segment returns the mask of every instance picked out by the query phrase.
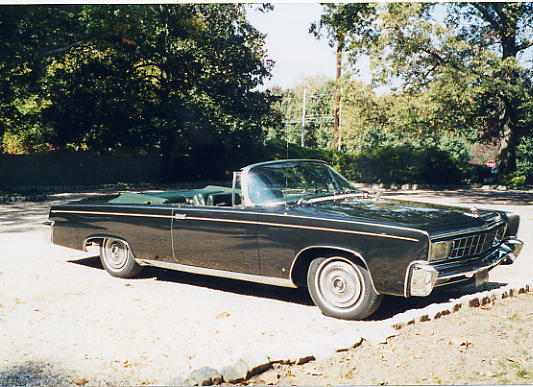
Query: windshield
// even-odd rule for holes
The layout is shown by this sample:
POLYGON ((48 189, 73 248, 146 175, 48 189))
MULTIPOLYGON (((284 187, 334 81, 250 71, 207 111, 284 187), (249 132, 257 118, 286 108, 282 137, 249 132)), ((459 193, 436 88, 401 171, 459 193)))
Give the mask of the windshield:
POLYGON ((250 201, 255 204, 266 205, 272 205, 309 199, 321 196, 334 195, 358 191, 354 186, 327 164, 309 161, 305 162, 301 161, 296 162, 289 161, 257 166, 251 169, 248 174, 248 190, 250 201))

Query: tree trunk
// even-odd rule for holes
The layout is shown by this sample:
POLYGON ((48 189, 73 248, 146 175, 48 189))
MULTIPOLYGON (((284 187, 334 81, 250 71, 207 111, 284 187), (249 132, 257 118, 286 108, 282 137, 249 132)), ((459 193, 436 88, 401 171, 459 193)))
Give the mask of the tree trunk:
MULTIPOLYGON (((516 154, 518 118, 516 110, 517 101, 513 97, 513 95, 500 95, 499 98, 501 102, 502 108, 499 121, 499 132, 500 142, 498 156, 499 161, 498 168, 498 173, 502 176, 511 172, 516 171, 516 154)), ((502 60, 513 57, 516 61, 518 50, 516 39, 517 28, 516 24, 504 29, 500 32, 500 36, 502 48, 502 60)), ((515 70, 510 73, 500 74, 501 78, 506 80, 509 85, 516 85, 518 82, 519 75, 515 70)))
MULTIPOLYGON (((498 97, 501 101, 502 109, 499 121, 499 132, 500 142, 498 158, 499 159, 498 172, 501 176, 511 172, 516 171, 516 152, 517 138, 518 116, 515 109, 518 102, 514 100, 513 95, 502 95, 498 97)), ((511 34, 510 36, 502 37, 502 59, 506 59, 510 57, 516 58, 517 52, 515 39, 515 35, 511 34)), ((499 75, 510 85, 517 85, 519 76, 515 70, 510 73, 499 75)))
POLYGON ((516 132, 515 127, 516 117, 512 104, 505 98, 501 98, 502 104, 502 113, 500 116, 500 143, 498 153, 499 162, 498 165, 498 171, 500 175, 503 175, 516 170, 516 132))
POLYGON ((337 39, 336 52, 336 77, 335 92, 334 107, 334 111, 333 144, 333 150, 340 150, 339 132, 340 128, 340 113, 341 91, 341 84, 340 80, 342 73, 342 63, 344 47, 344 35, 339 35, 337 39))

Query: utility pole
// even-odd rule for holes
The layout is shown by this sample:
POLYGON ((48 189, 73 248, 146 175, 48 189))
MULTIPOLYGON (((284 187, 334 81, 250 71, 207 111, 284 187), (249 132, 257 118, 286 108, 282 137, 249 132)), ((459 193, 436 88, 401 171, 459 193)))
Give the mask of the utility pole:
POLYGON ((336 72, 335 87, 334 110, 333 140, 333 149, 336 150, 339 148, 339 138, 340 116, 341 86, 342 65, 343 53, 345 41, 345 35, 341 33, 337 35, 336 44, 336 72))
POLYGON ((339 102, 339 106, 338 129, 338 140, 337 149, 335 149, 339 151, 341 150, 342 140, 342 91, 341 93, 341 97, 339 102))
POLYGON ((303 148, 305 144, 304 137, 306 113, 306 108, 307 92, 307 88, 304 88, 303 98, 302 105, 302 109, 301 128, 301 135, 300 144, 303 148))

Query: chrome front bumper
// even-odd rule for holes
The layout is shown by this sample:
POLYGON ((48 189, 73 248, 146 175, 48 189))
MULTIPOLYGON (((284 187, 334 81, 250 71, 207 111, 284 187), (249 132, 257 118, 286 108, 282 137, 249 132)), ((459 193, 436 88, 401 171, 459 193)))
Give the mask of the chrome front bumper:
POLYGON ((445 263, 434 266, 425 261, 417 261, 412 264, 408 270, 406 281, 406 296, 426 296, 430 294, 434 287, 445 286, 467 281, 473 281, 478 284, 488 281, 488 272, 495 267, 501 264, 506 265, 514 263, 521 251, 523 246, 523 242, 515 238, 508 238, 501 243, 500 246, 479 257, 476 257, 467 261, 445 263))

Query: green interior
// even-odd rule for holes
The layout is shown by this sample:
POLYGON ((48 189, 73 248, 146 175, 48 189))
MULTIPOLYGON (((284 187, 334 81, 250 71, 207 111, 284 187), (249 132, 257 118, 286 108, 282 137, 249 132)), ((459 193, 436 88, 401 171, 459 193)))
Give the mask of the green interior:
MULTIPOLYGON (((109 203, 118 204, 133 204, 158 205, 176 203, 190 204, 197 206, 231 206, 233 189, 229 187, 210 185, 200 189, 167 191, 151 193, 134 193, 126 192, 113 199, 109 200, 109 203)), ((236 190, 236 204, 240 204, 240 190, 236 190)))

